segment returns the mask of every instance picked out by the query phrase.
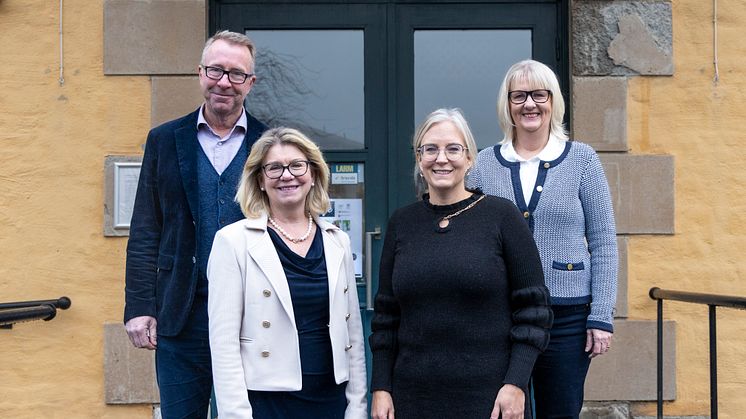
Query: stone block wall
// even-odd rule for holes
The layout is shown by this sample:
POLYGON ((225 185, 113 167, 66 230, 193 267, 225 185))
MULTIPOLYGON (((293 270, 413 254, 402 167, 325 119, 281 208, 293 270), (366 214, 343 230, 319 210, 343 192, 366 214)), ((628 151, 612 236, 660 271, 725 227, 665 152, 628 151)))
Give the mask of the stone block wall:
MULTIPOLYGON (((630 153, 627 138, 627 116, 628 80, 633 77, 668 76, 673 75, 673 48, 672 3, 666 0, 638 1, 621 1, 575 0, 571 2, 572 137, 592 145, 599 153, 611 188, 620 243, 620 269, 615 328, 614 348, 610 353, 593 360, 586 387, 586 401, 614 400, 641 401, 656 399, 655 365, 656 325, 654 321, 637 321, 623 319, 628 316, 627 287, 627 246, 631 244, 630 235, 669 235, 674 233, 674 204, 675 196, 673 155, 638 155, 630 153)), ((671 401, 676 397, 675 324, 668 321, 664 327, 665 377, 664 398, 671 401)))
POLYGON ((205 0, 160 0, 156 1, 104 0, 104 75, 138 75, 151 76, 151 126, 155 126, 196 109, 202 102, 197 76, 202 48, 207 37, 205 0))

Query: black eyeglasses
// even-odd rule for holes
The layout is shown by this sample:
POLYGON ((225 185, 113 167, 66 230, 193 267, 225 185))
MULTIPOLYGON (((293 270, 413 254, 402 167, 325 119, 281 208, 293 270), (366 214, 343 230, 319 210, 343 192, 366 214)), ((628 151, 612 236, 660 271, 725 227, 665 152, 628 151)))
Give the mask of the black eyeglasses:
POLYGON ((210 66, 202 66, 206 76, 207 77, 213 80, 218 80, 222 79, 223 75, 227 74, 230 82, 236 84, 243 84, 250 77, 255 74, 251 73, 247 74, 237 70, 226 70, 222 68, 218 67, 210 66))
MULTIPOLYGON (((419 152, 421 159, 428 162, 437 160, 441 150, 442 149, 433 144, 425 144, 417 148, 417 152, 419 152)), ((462 145, 453 143, 455 144, 447 144, 443 149, 446 157, 449 161, 456 161, 461 159, 464 155, 464 151, 469 149, 462 145)))
POLYGON ((295 177, 299 177, 304 175, 307 173, 310 163, 309 161, 301 160, 291 162, 287 165, 283 165, 279 163, 269 163, 261 167, 266 175, 269 179, 276 179, 281 178, 285 171, 287 169, 290 174, 295 177))
POLYGON ((517 105, 525 103, 529 96, 530 96, 535 103, 544 103, 548 101, 551 94, 551 90, 541 89, 530 91, 515 90, 508 92, 508 95, 510 102, 517 105))

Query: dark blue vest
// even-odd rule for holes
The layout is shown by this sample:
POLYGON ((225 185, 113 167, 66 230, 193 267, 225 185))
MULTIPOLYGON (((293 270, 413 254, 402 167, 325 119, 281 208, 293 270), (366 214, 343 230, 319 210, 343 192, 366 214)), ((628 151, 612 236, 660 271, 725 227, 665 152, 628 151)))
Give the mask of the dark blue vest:
POLYGON ((197 289, 197 295, 207 297, 206 269, 215 234, 221 228, 244 218, 239 206, 234 200, 238 185, 248 154, 248 149, 245 141, 230 164, 221 175, 218 175, 208 158, 200 146, 198 161, 199 209, 197 226, 197 264, 199 271, 197 289))

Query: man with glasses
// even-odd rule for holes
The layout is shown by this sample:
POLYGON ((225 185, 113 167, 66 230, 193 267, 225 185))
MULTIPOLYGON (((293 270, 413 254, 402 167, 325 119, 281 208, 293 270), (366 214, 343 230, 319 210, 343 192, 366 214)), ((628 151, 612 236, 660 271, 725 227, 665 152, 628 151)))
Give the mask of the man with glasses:
POLYGON ((243 104, 254 83, 254 45, 247 36, 222 30, 206 41, 198 69, 199 81, 205 101, 196 111, 152 129, 147 138, 133 212, 127 249, 124 322, 129 338, 135 347, 156 350, 156 369, 163 418, 206 418, 212 385, 211 361, 208 336, 206 267, 215 233, 222 227, 244 218, 234 198, 240 177, 251 146, 267 127, 245 111, 243 104))

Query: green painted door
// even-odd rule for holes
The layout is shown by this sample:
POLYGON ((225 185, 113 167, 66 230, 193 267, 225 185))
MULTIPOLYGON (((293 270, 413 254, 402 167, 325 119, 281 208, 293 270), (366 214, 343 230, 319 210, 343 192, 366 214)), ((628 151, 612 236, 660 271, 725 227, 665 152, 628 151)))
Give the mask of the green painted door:
POLYGON ((495 110, 497 89, 508 66, 521 59, 533 58, 546 63, 557 71, 567 94, 567 0, 547 1, 324 1, 282 1, 213 0, 209 2, 209 32, 225 29, 246 33, 257 44, 256 71, 258 80, 247 100, 247 109, 267 124, 297 127, 320 145, 332 170, 331 192, 335 211, 327 215, 351 236, 364 329, 368 336, 380 254, 388 216, 397 208, 415 200, 412 173, 414 159, 410 139, 417 123, 437 107, 462 107, 481 148, 493 145, 500 137, 495 110))

